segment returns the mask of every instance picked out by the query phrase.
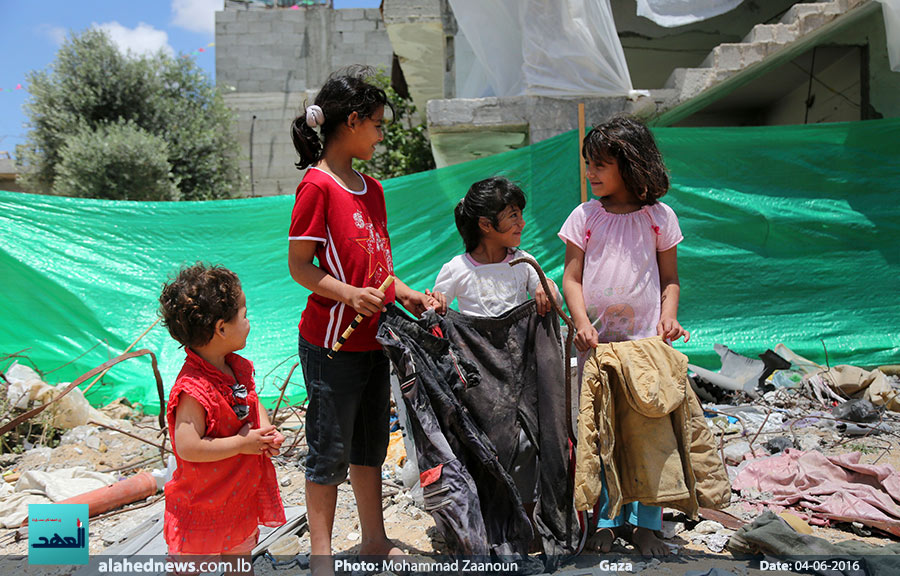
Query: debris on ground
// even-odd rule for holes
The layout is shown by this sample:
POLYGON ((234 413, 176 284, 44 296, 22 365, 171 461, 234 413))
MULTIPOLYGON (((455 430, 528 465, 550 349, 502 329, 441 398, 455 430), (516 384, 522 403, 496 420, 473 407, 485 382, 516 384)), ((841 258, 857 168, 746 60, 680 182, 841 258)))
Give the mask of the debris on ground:
MULTIPOLYGON (((692 519, 679 512, 665 509, 662 536, 674 554, 703 554, 727 560, 738 551, 782 552, 776 540, 789 534, 817 550, 893 550, 900 547, 900 451, 894 450, 900 438, 900 368, 866 370, 851 366, 822 367, 779 345, 753 359, 721 346, 722 368, 719 373, 692 369, 692 382, 702 399, 707 421, 734 487, 730 506, 720 511, 701 509, 700 519, 692 519), (762 536, 767 529, 775 538, 762 536)), ((0 544, 5 555, 27 554, 26 509, 28 503, 56 502, 141 478, 147 494, 130 503, 122 502, 90 519, 89 550, 94 555, 127 541, 139 527, 163 514, 162 488, 168 464, 166 439, 160 432, 158 416, 145 414, 142 407, 120 397, 100 408, 91 407, 76 386, 41 413, 12 427, 0 437, 0 544)), ((414 462, 407 457, 401 419, 393 405, 391 440, 383 469, 384 521, 389 536, 410 555, 440 555, 445 549, 443 539, 425 508, 414 462)), ((273 458, 284 504, 305 506, 305 406, 280 405, 273 419, 286 437, 282 454, 273 458)), ((5 412, 0 426, 62 394, 68 384, 48 385, 34 368, 14 362, 1 373, 0 409, 5 412)), ((334 554, 357 554, 360 546, 360 528, 350 481, 339 485, 333 542, 334 554)), ((290 566, 305 571, 309 532, 279 535, 268 548, 281 554, 259 557, 253 566, 258 574, 276 573, 284 556, 294 557, 290 566)), ((658 560, 634 558, 631 573, 665 570, 658 560)), ((613 545, 613 555, 636 554, 630 543, 618 538, 613 545)))

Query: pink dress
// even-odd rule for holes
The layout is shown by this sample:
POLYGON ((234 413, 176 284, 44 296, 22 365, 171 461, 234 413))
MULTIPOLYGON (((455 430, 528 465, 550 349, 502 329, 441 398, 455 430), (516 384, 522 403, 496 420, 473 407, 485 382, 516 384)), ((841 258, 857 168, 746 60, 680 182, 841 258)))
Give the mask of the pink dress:
POLYGON ((655 336, 660 314, 660 286, 657 253, 670 249, 683 240, 677 217, 671 208, 659 202, 628 214, 608 213, 597 199, 592 199, 578 206, 565 221, 558 235, 565 242, 571 242, 584 251, 583 292, 587 315, 597 329, 600 343, 639 339, 655 336))

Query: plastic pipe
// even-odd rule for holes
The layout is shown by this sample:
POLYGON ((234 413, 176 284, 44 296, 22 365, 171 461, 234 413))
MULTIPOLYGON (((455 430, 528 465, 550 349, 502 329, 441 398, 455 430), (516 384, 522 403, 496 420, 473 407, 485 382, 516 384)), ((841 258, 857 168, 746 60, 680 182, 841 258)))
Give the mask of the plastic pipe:
POLYGON ((149 497, 155 494, 158 490, 156 478, 149 472, 142 472, 116 483, 58 502, 64 504, 89 504, 89 518, 100 514, 149 497))

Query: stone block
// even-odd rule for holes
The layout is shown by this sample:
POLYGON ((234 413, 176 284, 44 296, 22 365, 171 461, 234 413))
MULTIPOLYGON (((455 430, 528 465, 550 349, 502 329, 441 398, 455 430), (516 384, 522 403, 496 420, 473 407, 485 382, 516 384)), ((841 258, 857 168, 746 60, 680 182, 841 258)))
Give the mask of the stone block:
POLYGON ((334 28, 332 29, 336 32, 344 32, 353 31, 355 23, 354 21, 348 20, 336 19, 334 23, 334 28))
POLYGON ((273 31, 273 23, 268 20, 259 20, 257 21, 252 21, 248 23, 248 33, 252 35, 270 35, 273 31))
POLYGON ((372 31, 376 30, 377 26, 377 22, 370 20, 361 20, 357 21, 352 21, 352 30, 362 32, 372 31))
POLYGON ((235 45, 245 47, 258 45, 260 38, 256 36, 245 33, 236 35, 233 42, 235 45))
POLYGON ((248 70, 243 70, 241 78, 243 79, 259 81, 265 81, 272 77, 272 70, 263 68, 261 65, 248 70))
POLYGON ((716 75, 715 71, 709 68, 676 68, 670 76, 665 85, 666 88, 674 88, 678 90, 679 95, 679 99, 684 100, 698 94, 712 85, 716 80, 716 75))
POLYGON ((768 48, 771 43, 756 43, 752 44, 743 44, 741 52, 742 54, 742 68, 752 65, 765 59, 768 54, 768 48))
POLYGON ((743 57, 742 52, 743 44, 732 44, 724 43, 714 48, 701 65, 702 68, 715 68, 725 70, 736 70, 741 68, 743 57))
POLYGON ((235 11, 227 10, 223 10, 215 12, 215 20, 216 24, 228 22, 232 22, 236 21, 237 17, 237 13, 235 11))
POLYGON ((744 39, 744 43, 771 42, 782 44, 789 43, 796 39, 796 32, 794 27, 786 24, 757 24, 744 39))
POLYGON ((273 34, 294 33, 298 28, 302 30, 302 26, 298 27, 295 23, 281 20, 277 21, 273 21, 271 24, 273 34))
POLYGON ((229 22, 224 24, 224 30, 226 34, 233 35, 237 35, 246 34, 248 30, 248 21, 244 20, 236 20, 238 21, 229 22))
POLYGON ((799 20, 799 35, 802 36, 811 33, 830 21, 834 19, 834 16, 821 13, 812 13, 801 16, 799 20))
MULTIPOLYGON (((335 14, 337 18, 347 21, 352 21, 365 19, 366 15, 366 10, 361 8, 354 8, 352 9, 343 9, 335 10, 335 14)), ((378 12, 376 9, 376 15, 378 12)))
POLYGON ((345 45, 349 44, 353 44, 359 46, 365 46, 366 40, 366 33, 362 32, 342 32, 338 34, 339 42, 345 45))

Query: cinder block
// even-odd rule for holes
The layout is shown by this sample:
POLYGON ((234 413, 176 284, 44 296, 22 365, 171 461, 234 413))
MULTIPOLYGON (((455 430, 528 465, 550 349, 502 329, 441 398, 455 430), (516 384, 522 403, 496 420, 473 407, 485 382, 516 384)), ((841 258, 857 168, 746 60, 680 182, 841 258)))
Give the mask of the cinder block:
POLYGON ((250 34, 259 35, 270 34, 273 32, 272 25, 272 21, 257 21, 248 23, 248 31, 250 34))
POLYGON ((227 10, 215 11, 215 21, 218 25, 219 22, 232 22, 236 21, 237 15, 236 11, 227 10))
POLYGON ((377 25, 377 21, 367 20, 361 20, 352 22, 352 30, 357 31, 363 32, 376 30, 377 25))
POLYGON ((272 31, 274 34, 285 33, 293 33, 297 27, 293 22, 279 20, 271 23, 272 31))
POLYGON ((225 33, 231 35, 235 35, 246 34, 248 30, 248 23, 245 19, 231 22, 225 24, 225 33))
POLYGON ((340 32, 353 31, 354 29, 355 22, 351 20, 335 19, 334 26, 334 32, 340 32))
POLYGON ((353 44, 361 46, 365 46, 366 40, 366 34, 362 32, 343 32, 339 34, 340 40, 343 44, 353 44))
POLYGON ((281 44, 288 49, 287 52, 294 55, 298 49, 302 49, 302 45, 304 41, 305 32, 301 30, 302 31, 282 32, 278 34, 278 39, 281 44))
MULTIPOLYGON (((351 9, 343 9, 335 10, 335 13, 338 18, 345 20, 363 20, 366 16, 366 9, 356 8, 351 9)), ((377 9, 375 12, 377 13, 377 9)))

